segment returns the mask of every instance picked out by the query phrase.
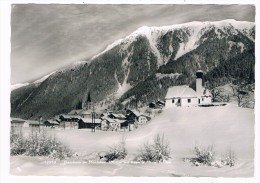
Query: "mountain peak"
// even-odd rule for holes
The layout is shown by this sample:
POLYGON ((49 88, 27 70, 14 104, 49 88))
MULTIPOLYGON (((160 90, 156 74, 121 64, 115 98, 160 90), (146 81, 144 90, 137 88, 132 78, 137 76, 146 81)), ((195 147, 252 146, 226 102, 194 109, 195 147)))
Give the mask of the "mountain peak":
POLYGON ((153 48, 154 52, 157 52, 155 40, 160 36, 168 32, 169 31, 185 28, 193 29, 194 35, 197 34, 204 28, 213 26, 218 28, 221 29, 224 27, 232 27, 238 30, 242 31, 247 30, 253 27, 255 24, 254 22, 242 21, 238 21, 234 19, 224 19, 226 20, 212 21, 195 21, 183 23, 157 27, 155 26, 144 26, 140 27, 133 32, 129 35, 124 38, 115 41, 111 44, 107 46, 105 50, 98 54, 92 57, 91 61, 92 60, 103 54, 107 51, 113 48, 118 45, 122 44, 126 45, 125 47, 131 43, 139 36, 146 36, 150 43, 152 48, 153 48))

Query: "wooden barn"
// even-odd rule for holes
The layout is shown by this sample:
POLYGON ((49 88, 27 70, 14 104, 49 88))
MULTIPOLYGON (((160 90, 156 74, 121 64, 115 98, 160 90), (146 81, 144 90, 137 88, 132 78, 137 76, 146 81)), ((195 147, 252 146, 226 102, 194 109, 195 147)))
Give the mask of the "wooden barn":
POLYGON ((101 128, 101 119, 95 119, 95 123, 92 122, 92 118, 81 118, 78 123, 79 125, 79 129, 87 128, 91 128, 90 129, 94 127, 96 128, 99 127, 101 128))
POLYGON ((78 121, 80 120, 80 116, 68 115, 60 115, 60 121, 61 119, 59 126, 60 128, 69 129, 78 129, 78 121))
POLYGON ((51 127, 51 128, 59 126, 59 122, 58 122, 54 120, 47 120, 43 122, 44 126, 47 127, 51 127))

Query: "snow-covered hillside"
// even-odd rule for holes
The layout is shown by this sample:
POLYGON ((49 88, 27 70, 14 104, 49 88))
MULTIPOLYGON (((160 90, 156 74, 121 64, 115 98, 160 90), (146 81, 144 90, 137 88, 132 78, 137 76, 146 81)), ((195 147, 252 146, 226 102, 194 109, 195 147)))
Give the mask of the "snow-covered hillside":
POLYGON ((90 129, 74 130, 51 130, 50 132, 55 134, 58 139, 68 146, 80 156, 72 161, 79 162, 71 165, 59 161, 53 165, 40 163, 43 159, 22 157, 11 157, 11 173, 18 175, 42 175, 43 172, 49 175, 73 175, 106 176, 116 175, 121 176, 195 176, 203 177, 207 176, 212 177, 252 177, 254 172, 254 111, 251 109, 240 108, 231 104, 226 106, 210 107, 194 107, 166 109, 155 117, 151 121, 134 131, 130 132, 125 132, 97 131, 93 134, 90 129), (169 143, 171 150, 171 158, 168 163, 156 164, 132 164, 127 163, 121 164, 83 164, 93 153, 105 151, 125 137, 128 155, 125 161, 132 161, 140 148, 147 141, 151 142, 154 137, 158 133, 163 135, 169 143), (225 167, 219 168, 206 166, 196 167, 182 159, 194 156, 193 149, 195 145, 204 146, 209 146, 213 144, 217 159, 230 148, 236 153, 236 163, 234 167, 225 167), (35 169, 39 171, 31 171, 35 169))
POLYGON ((44 76, 41 78, 31 83, 22 83, 11 85, 11 91, 12 91, 19 88, 30 85, 30 84, 34 84, 38 85, 44 81, 50 76, 56 72, 53 72, 49 74, 44 76))
POLYGON ((19 88, 30 85, 31 84, 33 84, 40 85, 40 84, 51 76, 59 72, 66 72, 67 70, 76 69, 81 66, 89 62, 87 61, 76 61, 76 62, 70 65, 65 67, 65 68, 58 69, 57 71, 54 71, 42 77, 41 78, 29 83, 20 83, 11 85, 11 91, 12 91, 19 88))
POLYGON ((11 91, 12 91, 19 88, 29 85, 31 83, 19 83, 17 84, 11 85, 11 91))

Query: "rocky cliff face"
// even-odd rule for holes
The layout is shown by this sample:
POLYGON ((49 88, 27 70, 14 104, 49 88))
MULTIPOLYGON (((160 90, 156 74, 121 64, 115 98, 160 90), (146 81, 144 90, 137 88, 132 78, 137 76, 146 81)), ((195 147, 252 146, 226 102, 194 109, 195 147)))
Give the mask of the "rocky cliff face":
POLYGON ((50 117, 57 114, 67 112, 74 108, 80 100, 84 98, 89 91, 93 101, 98 107, 106 107, 117 101, 125 105, 129 105, 138 99, 140 105, 156 99, 163 99, 169 86, 184 84, 190 84, 194 78, 194 74, 196 70, 200 69, 209 74, 213 69, 225 64, 229 67, 231 60, 235 58, 239 59, 241 55, 249 55, 247 61, 254 64, 254 45, 255 27, 254 23, 231 20, 225 20, 216 22, 193 22, 184 24, 161 27, 141 27, 125 38, 116 41, 110 45, 101 53, 93 57, 90 61, 84 62, 68 68, 54 72, 50 75, 39 82, 29 84, 13 90, 11 96, 11 115, 26 118, 35 118, 40 115, 46 117, 50 117))

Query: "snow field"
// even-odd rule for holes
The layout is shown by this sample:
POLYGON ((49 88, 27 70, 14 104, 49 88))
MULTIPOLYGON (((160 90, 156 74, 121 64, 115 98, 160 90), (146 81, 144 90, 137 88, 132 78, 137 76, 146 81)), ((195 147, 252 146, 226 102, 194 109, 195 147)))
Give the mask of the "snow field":
POLYGON ((111 176, 115 175, 124 176, 190 176, 201 177, 205 176, 214 177, 248 177, 253 176, 254 168, 254 109, 239 108, 231 103, 226 106, 208 107, 195 107, 164 109, 163 112, 154 117, 151 121, 134 131, 128 132, 113 132, 97 131, 94 134, 90 129, 72 130, 68 130, 56 129, 52 131, 60 141, 69 146, 79 156, 75 164, 68 164, 58 161, 54 164, 46 164, 41 157, 33 157, 17 156, 11 157, 11 173, 18 175, 40 175, 44 174, 49 175, 81 175, 104 176, 111 176), (129 164, 125 163, 105 164, 84 164, 93 153, 108 151, 110 146, 111 147, 125 137, 128 154, 124 161, 132 161, 138 152, 143 143, 149 141, 150 143, 157 133, 164 134, 165 139, 169 142, 172 152, 172 157, 167 163, 153 164, 129 164), (194 155, 193 150, 196 145, 205 147, 213 145, 218 159, 230 146, 235 153, 237 158, 235 167, 224 167, 220 168, 205 166, 194 167, 188 162, 184 162, 182 158, 188 158, 194 155), (36 168, 43 171, 32 171, 36 168))

